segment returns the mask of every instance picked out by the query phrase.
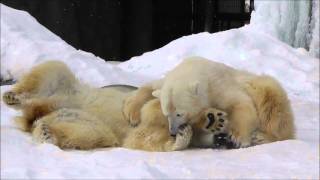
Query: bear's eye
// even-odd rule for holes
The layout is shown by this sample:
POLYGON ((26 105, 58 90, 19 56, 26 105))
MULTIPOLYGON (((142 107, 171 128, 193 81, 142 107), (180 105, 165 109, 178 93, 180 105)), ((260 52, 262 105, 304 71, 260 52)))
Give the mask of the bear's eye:
POLYGON ((179 113, 176 114, 177 117, 181 117, 183 115, 179 113))

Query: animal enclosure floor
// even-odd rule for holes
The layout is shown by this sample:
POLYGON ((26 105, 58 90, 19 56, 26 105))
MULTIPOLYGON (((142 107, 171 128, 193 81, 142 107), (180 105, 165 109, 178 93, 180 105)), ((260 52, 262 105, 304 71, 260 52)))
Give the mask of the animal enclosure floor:
MULTIPOLYGON (((6 79, 18 79, 33 66, 45 60, 57 59, 65 62, 80 80, 93 86, 98 87, 114 84, 125 84, 138 86, 156 78, 162 77, 165 73, 179 63, 183 57, 198 55, 224 63, 234 67, 260 74, 268 74, 277 78, 288 93, 293 108, 297 130, 297 139, 278 142, 247 148, 230 150, 196 149, 174 152, 148 152, 118 148, 108 148, 89 151, 64 151, 51 144, 37 144, 32 141, 30 134, 19 131, 13 123, 13 117, 20 113, 9 108, 1 102, 1 179, 14 178, 42 179, 55 178, 65 178, 69 179, 82 178, 113 178, 117 179, 132 178, 182 178, 186 179, 251 178, 285 179, 289 178, 306 179, 319 179, 319 59, 312 58, 306 52, 294 49, 272 37, 253 25, 214 34, 203 33, 182 37, 157 50, 132 58, 126 62, 118 64, 105 63, 102 59, 91 54, 74 48, 46 29, 27 13, 1 5, 1 78, 6 79)), ((1 94, 12 87, 10 86, 1 86, 1 94)))

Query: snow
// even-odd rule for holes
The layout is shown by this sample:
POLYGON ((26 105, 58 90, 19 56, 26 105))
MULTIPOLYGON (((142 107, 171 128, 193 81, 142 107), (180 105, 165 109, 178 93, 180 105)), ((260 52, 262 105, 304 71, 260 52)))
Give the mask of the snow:
POLYGON ((72 71, 76 74, 79 79, 87 83, 98 87, 117 83, 121 84, 140 85, 144 82, 136 81, 140 79, 145 79, 149 77, 140 77, 139 75, 125 72, 122 71, 117 67, 105 62, 104 60, 90 53, 79 50, 77 50, 65 42, 59 37, 51 32, 43 26, 39 25, 35 18, 31 17, 27 12, 15 10, 14 11, 6 6, 1 4, 1 74, 1 78, 5 80, 14 79, 19 79, 29 69, 36 64, 49 60, 61 60, 70 66, 72 71), (104 73, 107 71, 113 72, 112 74, 104 73))
POLYGON ((320 31, 319 26, 319 17, 320 11, 319 13, 320 1, 314 0, 313 0, 312 5, 313 9, 314 8, 312 12, 311 27, 312 31, 310 45, 310 53, 314 56, 319 58, 320 56, 320 50, 319 43, 320 45, 319 35, 320 31))
MULTIPOLYGON (((14 178, 38 179, 111 178, 117 179, 132 178, 159 178, 163 179, 174 178, 194 179, 249 178, 286 179, 290 178, 301 179, 319 179, 319 60, 311 57, 303 49, 295 49, 280 41, 275 37, 263 31, 257 25, 251 25, 241 28, 213 34, 203 33, 182 37, 157 50, 132 58, 128 61, 116 65, 108 63, 90 53, 75 49, 39 24, 35 19, 25 12, 15 10, 1 4, 1 76, 7 79, 11 78, 18 79, 33 66, 47 59, 58 59, 67 63, 79 79, 96 87, 117 83, 136 85, 140 85, 158 77, 162 76, 180 62, 182 58, 192 55, 198 55, 219 61, 234 67, 251 71, 260 74, 269 74, 274 76, 281 82, 288 93, 292 104, 297 129, 297 139, 278 142, 248 148, 229 150, 201 149, 193 149, 176 152, 148 152, 118 148, 110 148, 98 149, 90 151, 62 150, 51 144, 37 144, 32 141, 31 136, 17 129, 11 119, 20 113, 9 108, 1 102, 1 179, 14 178)), ((1 86, 1 94, 12 87, 10 86, 1 86)))
POLYGON ((319 99, 319 94, 316 90, 319 86, 319 60, 308 56, 292 48, 288 45, 280 42, 275 38, 262 32, 258 32, 256 27, 246 26, 245 27, 217 33, 213 34, 205 33, 201 33, 180 38, 157 50, 146 53, 140 57, 135 57, 130 60, 120 64, 119 67, 127 71, 139 73, 145 75, 161 76, 171 69, 181 61, 183 57, 194 56, 192 55, 202 56, 217 61, 222 62, 231 66, 260 74, 267 74, 275 76, 282 83, 289 93, 294 97, 312 100, 319 99), (307 81, 312 81, 309 83, 304 83, 307 81))
POLYGON ((287 0, 278 1, 262 0, 256 0, 255 3, 255 11, 251 15, 251 19, 250 21, 252 26, 256 26, 259 30, 268 33, 286 43, 294 47, 299 48, 304 48, 309 50, 310 54, 319 59, 319 0, 303 0, 299 1, 287 0))

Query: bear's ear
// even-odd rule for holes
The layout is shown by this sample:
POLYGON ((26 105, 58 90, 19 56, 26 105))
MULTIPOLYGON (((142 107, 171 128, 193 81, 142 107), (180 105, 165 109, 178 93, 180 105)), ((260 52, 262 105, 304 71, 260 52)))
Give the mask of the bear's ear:
POLYGON ((189 87, 190 88, 190 92, 195 95, 196 95, 200 94, 200 90, 201 86, 200 88, 200 82, 199 81, 195 81, 191 83, 189 87))
POLYGON ((152 92, 152 95, 157 98, 160 98, 161 94, 161 90, 156 90, 152 92))

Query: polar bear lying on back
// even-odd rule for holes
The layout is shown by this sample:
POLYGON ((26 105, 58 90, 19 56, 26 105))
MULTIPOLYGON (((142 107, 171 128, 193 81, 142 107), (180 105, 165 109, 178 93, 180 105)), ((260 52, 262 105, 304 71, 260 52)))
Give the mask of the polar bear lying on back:
POLYGON ((142 122, 138 127, 132 128, 124 117, 122 112, 124 100, 129 96, 149 94, 140 89, 138 92, 126 88, 120 89, 115 87, 105 88, 93 88, 79 82, 70 70, 64 63, 57 61, 49 61, 36 66, 17 83, 13 87, 10 91, 5 92, 2 99, 8 106, 22 111, 22 116, 17 117, 16 121, 21 129, 28 132, 31 132, 34 139, 39 142, 45 142, 54 144, 64 149, 89 149, 105 147, 122 147, 152 151, 168 151, 181 150, 187 148, 190 144, 203 147, 204 146, 213 147, 213 136, 217 133, 223 132, 228 120, 225 113, 214 108, 210 108, 204 109, 199 115, 198 123, 192 127, 186 124, 180 126, 179 131, 176 137, 169 136, 168 123, 166 118, 161 111, 159 99, 152 97, 151 92, 149 96, 145 96, 141 98, 144 102, 137 111, 141 112, 139 118, 142 122), (219 131, 212 132, 212 130, 219 127, 219 131), (218 121, 218 118, 223 120, 223 122, 218 121))
MULTIPOLYGON (((171 134, 176 135, 179 125, 187 123, 190 124, 198 123, 196 118, 203 108, 215 107, 228 112, 230 120, 228 130, 234 143, 240 147, 294 138, 294 130, 293 117, 289 101, 285 92, 278 82, 272 77, 263 75, 259 76, 247 72, 234 69, 221 63, 215 62, 199 57, 192 57, 186 59, 179 65, 167 74, 164 79, 155 82, 144 87, 154 90, 152 94, 160 99, 162 111, 169 121, 169 130, 171 134)), ((139 107, 140 101, 140 97, 129 97, 124 111, 127 118, 134 124, 138 124, 137 114, 132 113, 136 107, 139 107)))

